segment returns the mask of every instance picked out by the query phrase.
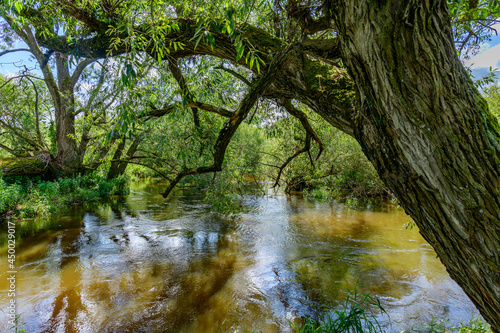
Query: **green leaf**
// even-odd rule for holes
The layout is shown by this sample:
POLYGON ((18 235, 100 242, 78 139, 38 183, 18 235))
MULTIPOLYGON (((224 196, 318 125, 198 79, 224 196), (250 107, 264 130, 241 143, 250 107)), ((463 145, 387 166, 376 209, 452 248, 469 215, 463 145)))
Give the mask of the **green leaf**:
POLYGON ((215 39, 213 35, 211 33, 207 32, 205 35, 210 44, 212 50, 214 49, 215 43, 215 39))
POLYGON ((122 83, 125 87, 129 87, 129 83, 128 76, 124 73, 122 71, 121 77, 122 83))
POLYGON ((243 55, 245 49, 242 42, 240 40, 236 46, 236 47, 237 52, 236 61, 239 61, 243 55))
POLYGON ((203 36, 204 35, 200 35, 197 40, 194 47, 194 49, 195 51, 199 43, 203 36))
POLYGON ((111 142, 112 138, 114 134, 114 128, 108 133, 107 138, 107 143, 111 142))
POLYGON ((23 8, 22 4, 18 2, 17 2, 14 4, 16 9, 19 15, 20 13, 21 15, 21 12, 23 8))

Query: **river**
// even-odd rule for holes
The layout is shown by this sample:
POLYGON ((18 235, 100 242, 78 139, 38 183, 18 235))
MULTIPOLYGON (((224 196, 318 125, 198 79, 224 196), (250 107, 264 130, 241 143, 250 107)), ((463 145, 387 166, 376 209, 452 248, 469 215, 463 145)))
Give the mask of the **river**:
MULTIPOLYGON (((161 185, 133 184, 130 196, 94 205, 74 207, 46 222, 45 230, 29 232, 16 247, 16 302, 22 328, 29 332, 238 332, 257 330, 264 332, 291 332, 289 321, 297 323, 305 316, 315 316, 323 310, 323 305, 336 309, 340 306, 357 283, 358 291, 378 298, 389 315, 376 314, 385 332, 394 332, 417 327, 418 323, 430 323, 433 317, 449 319, 451 324, 466 322, 478 313, 461 289, 451 280, 434 252, 416 230, 404 229, 410 218, 394 205, 367 206, 362 210, 355 210, 336 203, 317 202, 296 196, 248 196, 243 199, 244 213, 236 220, 222 218, 209 211, 202 194, 196 191, 179 191, 166 201, 160 196, 161 185)), ((0 315, 0 332, 7 332, 6 309, 9 289, 8 276, 7 247, 5 243, 0 249, 0 297, 3 311, 0 315)), ((1 228, 0 237, 5 240, 7 229, 1 228)))

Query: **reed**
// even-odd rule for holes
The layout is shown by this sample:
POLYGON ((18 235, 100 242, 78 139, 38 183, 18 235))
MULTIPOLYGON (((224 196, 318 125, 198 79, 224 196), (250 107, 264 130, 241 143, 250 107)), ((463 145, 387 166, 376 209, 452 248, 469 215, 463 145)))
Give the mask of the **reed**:
POLYGON ((290 323, 295 333, 341 333, 345 332, 354 333, 359 333, 372 332, 377 333, 383 331, 376 317, 378 311, 384 314, 388 315, 378 299, 373 297, 368 294, 360 294, 358 291, 358 281, 352 290, 347 289, 348 293, 347 297, 341 308, 333 311, 328 311, 328 313, 319 317, 318 319, 306 318, 304 323, 297 325, 290 323))

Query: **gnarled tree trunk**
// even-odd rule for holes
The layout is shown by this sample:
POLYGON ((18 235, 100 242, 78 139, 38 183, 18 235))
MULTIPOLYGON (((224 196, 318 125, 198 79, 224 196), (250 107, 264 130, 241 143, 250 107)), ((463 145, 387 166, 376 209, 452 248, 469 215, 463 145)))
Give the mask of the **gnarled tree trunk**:
POLYGON ((68 174, 75 173, 80 166, 82 158, 78 149, 76 141, 75 122, 75 108, 74 85, 72 78, 69 72, 69 56, 62 53, 56 52, 57 75, 59 90, 56 98, 55 105, 56 140, 57 146, 57 158, 65 168, 68 174))
POLYGON ((378 1, 372 0, 362 1, 334 0, 329 2, 339 31, 342 48, 342 58, 357 86, 361 109, 356 121, 355 136, 385 182, 417 224, 423 237, 432 245, 451 276, 464 290, 496 332, 500 332, 500 202, 499 192, 500 170, 500 147, 497 121, 489 113, 486 105, 456 55, 446 1, 421 0, 378 1))

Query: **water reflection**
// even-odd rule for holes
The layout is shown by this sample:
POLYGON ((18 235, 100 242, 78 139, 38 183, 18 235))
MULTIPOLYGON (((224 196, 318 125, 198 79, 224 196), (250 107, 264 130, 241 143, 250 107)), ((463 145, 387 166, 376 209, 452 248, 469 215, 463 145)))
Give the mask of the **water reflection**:
MULTIPOLYGON (((31 232, 17 248, 18 282, 18 309, 27 332, 229 332, 257 329, 267 332, 289 332, 289 321, 296 321, 305 316, 316 316, 322 304, 337 308, 348 293, 343 287, 352 288, 358 279, 363 291, 378 296, 391 316, 391 325, 386 318, 380 318, 388 331, 397 331, 408 327, 415 322, 429 322, 435 316, 450 317, 453 322, 466 321, 477 312, 461 290, 450 280, 435 254, 415 230, 405 230, 403 226, 409 220, 404 213, 388 206, 378 211, 356 212, 335 204, 313 202, 294 197, 245 198, 246 212, 240 221, 224 220, 209 212, 200 193, 181 192, 166 201, 158 194, 162 189, 137 183, 129 197, 92 207, 75 208, 46 224, 47 231, 31 232)), ((5 273, 0 276, 0 297, 7 300, 7 282, 5 273)), ((6 247, 1 248, 0 272, 7 272, 6 247)), ((0 331, 6 331, 6 320, 1 320, 0 331)))

